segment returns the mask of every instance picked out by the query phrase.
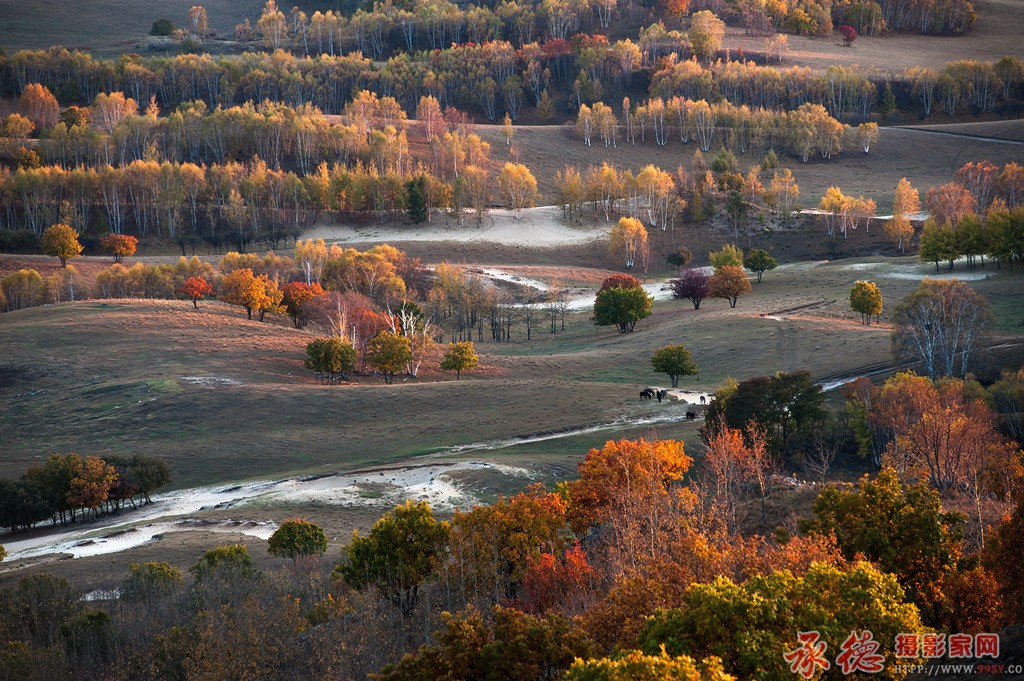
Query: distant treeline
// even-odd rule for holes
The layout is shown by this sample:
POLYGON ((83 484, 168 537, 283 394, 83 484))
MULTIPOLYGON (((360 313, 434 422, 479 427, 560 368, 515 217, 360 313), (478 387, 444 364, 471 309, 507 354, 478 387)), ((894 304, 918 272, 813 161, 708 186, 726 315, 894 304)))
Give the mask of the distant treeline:
POLYGON ((0 526, 13 530, 29 529, 36 524, 47 520, 64 525, 81 517, 96 516, 103 512, 114 512, 129 504, 149 503, 151 493, 170 482, 170 468, 162 459, 138 454, 127 456, 82 456, 73 453, 65 455, 53 454, 44 463, 33 466, 20 478, 15 480, 0 478, 0 526))
POLYGON ((833 66, 825 75, 814 75, 809 68, 762 66, 724 54, 703 66, 688 56, 686 34, 655 24, 641 32, 636 42, 626 38, 612 43, 602 35, 534 42, 518 48, 508 41, 462 44, 428 52, 402 53, 381 64, 354 53, 337 56, 298 57, 284 52, 221 56, 184 54, 172 57, 125 56, 116 61, 96 59, 86 53, 57 47, 0 57, 0 94, 17 97, 32 83, 49 87, 63 104, 89 104, 101 93, 123 92, 144 107, 152 98, 163 111, 171 111, 183 103, 203 101, 209 110, 265 100, 293 107, 311 105, 328 114, 338 114, 360 89, 395 98, 410 115, 423 95, 432 95, 445 107, 457 107, 497 121, 506 111, 515 121, 526 103, 538 106, 540 118, 554 118, 556 105, 572 115, 581 103, 597 101, 614 93, 635 95, 649 83, 652 97, 678 95, 772 108, 793 108, 808 102, 824 105, 833 116, 862 120, 872 111, 887 113, 892 107, 929 116, 934 100, 948 113, 990 112, 1000 103, 1019 100, 1024 67, 1017 57, 1005 57, 994 63, 963 59, 941 69, 914 69, 891 78, 891 97, 885 92, 886 78, 852 67, 833 66))

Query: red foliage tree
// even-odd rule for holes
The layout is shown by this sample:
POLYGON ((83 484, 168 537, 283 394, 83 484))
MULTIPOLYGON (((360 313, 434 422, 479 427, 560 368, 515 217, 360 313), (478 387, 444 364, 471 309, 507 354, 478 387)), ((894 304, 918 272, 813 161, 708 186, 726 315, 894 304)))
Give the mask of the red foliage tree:
POLYGON ((857 38, 858 35, 856 30, 852 26, 846 25, 841 25, 839 28, 840 33, 842 34, 844 45, 848 47, 851 47, 853 43, 857 38))
POLYGON ((600 291, 604 291, 613 288, 617 288, 630 289, 640 287, 642 283, 635 277, 628 274, 615 274, 606 278, 602 283, 600 291))
POLYGON ((187 278, 182 286, 176 290, 177 292, 192 299, 195 308, 197 309, 197 300, 213 294, 213 287, 207 280, 200 276, 196 276, 187 278))

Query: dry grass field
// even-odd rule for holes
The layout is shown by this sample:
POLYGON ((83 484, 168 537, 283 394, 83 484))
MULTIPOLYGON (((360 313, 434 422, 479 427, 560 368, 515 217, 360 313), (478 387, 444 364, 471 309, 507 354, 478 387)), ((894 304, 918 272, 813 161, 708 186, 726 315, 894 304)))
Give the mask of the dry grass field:
MULTIPOLYGON (((88 50, 96 56, 114 56, 118 54, 142 51, 153 21, 162 18, 169 19, 178 26, 182 25, 190 8, 197 3, 192 0, 162 0, 158 3, 135 0, 34 0, 24 3, 7 0, 0 0, 0 46, 9 51, 21 49, 39 49, 55 45, 88 50)), ((207 10, 211 28, 221 36, 232 36, 235 25, 248 17, 255 24, 265 3, 258 0, 208 0, 201 3, 207 10)))
MULTIPOLYGON (((879 140, 869 154, 864 154, 849 135, 841 155, 827 161, 818 156, 805 163, 783 156, 782 165, 791 169, 800 188, 800 202, 806 207, 816 206, 828 186, 839 185, 845 193, 861 194, 876 201, 881 214, 889 212, 895 187, 902 176, 922 190, 950 181, 955 171, 968 161, 986 159, 998 165, 1024 159, 1024 147, 1017 143, 929 133, 944 130, 944 126, 932 125, 925 131, 899 128, 881 128, 879 140)), ((683 145, 677 139, 662 148, 650 141, 633 146, 622 140, 617 147, 605 148, 595 139, 595 146, 586 147, 570 128, 549 126, 517 126, 513 141, 536 177, 543 203, 553 203, 556 197, 553 181, 555 173, 570 164, 583 169, 605 161, 636 172, 649 163, 673 172, 680 165, 689 169, 696 144, 683 145)), ((973 123, 973 135, 1006 137, 1016 141, 1024 132, 1024 122, 1015 121, 1007 123, 973 123), (995 130, 992 135, 985 132, 990 126, 995 130)), ((500 126, 477 126, 478 133, 491 144, 494 169, 510 158, 500 126)), ((763 159, 764 151, 758 150, 753 154, 737 156, 743 172, 763 159)), ((716 145, 704 158, 708 164, 717 149, 716 145)), ((956 126, 951 131, 963 134, 962 127, 956 126)), ((770 181, 769 174, 761 180, 770 181)))
MULTIPOLYGON (((709 390, 729 376, 741 378, 782 370, 808 369, 817 377, 850 371, 888 359, 888 327, 856 325, 847 310, 846 294, 854 280, 870 277, 879 281, 890 304, 909 291, 928 269, 909 259, 877 258, 866 262, 796 263, 772 271, 734 311, 714 299, 695 312, 687 302, 659 301, 652 317, 627 336, 592 326, 586 313, 570 315, 566 332, 553 335, 540 331, 527 343, 524 329, 516 328, 513 344, 480 343, 484 367, 480 375, 457 382, 426 367, 419 378, 388 387, 363 378, 350 386, 322 386, 302 368, 303 348, 311 333, 293 330, 283 318, 264 323, 246 320, 240 309, 209 301, 193 312, 187 301, 88 301, 29 309, 3 315, 0 342, 4 349, 0 428, 6 435, 0 474, 13 476, 56 450, 102 454, 142 451, 169 458, 177 487, 293 472, 324 472, 387 463, 457 445, 582 427, 650 414, 634 399, 637 387, 663 381, 649 370, 648 360, 654 349, 670 342, 685 342, 701 367, 700 387, 709 390)), ((961 274, 989 296, 1019 292, 1024 273, 992 270, 961 274)), ((1020 311, 1012 305, 1004 310, 1008 318, 1020 311)))
MULTIPOLYGON (((856 64, 882 75, 897 74, 910 67, 924 65, 936 68, 956 59, 973 59, 994 61, 1007 54, 1021 55, 1021 37, 1024 33, 1024 0, 978 0, 974 2, 979 20, 965 36, 929 36, 901 33, 878 36, 859 36, 852 47, 845 47, 838 35, 830 39, 807 38, 791 36, 787 54, 783 66, 799 64, 823 71, 833 64, 851 65, 856 64)), ((729 28, 723 45, 735 51, 764 52, 763 39, 745 36, 741 28, 729 28)))

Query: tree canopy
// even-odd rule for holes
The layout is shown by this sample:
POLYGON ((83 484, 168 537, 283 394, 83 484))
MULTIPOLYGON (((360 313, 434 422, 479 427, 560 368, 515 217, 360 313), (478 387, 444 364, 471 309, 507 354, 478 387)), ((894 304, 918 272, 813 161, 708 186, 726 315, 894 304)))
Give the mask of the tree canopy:
POLYGON ((697 366, 692 360, 690 351, 682 345, 670 345, 657 349, 650 360, 654 371, 669 375, 673 389, 678 387, 679 378, 683 376, 694 375, 700 372, 697 366))
POLYGON ((290 519, 283 522, 268 540, 268 552, 273 556, 291 559, 295 562, 298 558, 321 555, 327 551, 327 538, 322 528, 311 522, 300 519, 290 519))
POLYGON ((595 301, 593 319, 594 324, 600 326, 616 326, 620 333, 628 333, 633 331, 637 322, 651 315, 653 308, 653 298, 640 286, 625 288, 616 286, 599 292, 595 301))
POLYGON ((347 561, 335 568, 335 573, 356 589, 374 587, 407 617, 411 614, 418 600, 419 587, 437 568, 445 554, 450 528, 449 523, 436 521, 428 503, 409 500, 381 517, 364 538, 355 531, 351 542, 345 551, 347 561))

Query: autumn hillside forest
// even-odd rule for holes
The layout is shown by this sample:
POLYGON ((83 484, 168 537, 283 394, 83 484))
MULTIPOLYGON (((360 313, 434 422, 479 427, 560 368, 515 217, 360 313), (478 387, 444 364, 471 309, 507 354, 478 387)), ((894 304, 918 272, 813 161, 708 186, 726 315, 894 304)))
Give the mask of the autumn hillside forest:
POLYGON ((800 681, 1024 678, 1024 22, 1022 0, 296 0, 192 0, 0 3, 0 609, 0 681, 380 680, 385 681, 800 681))

